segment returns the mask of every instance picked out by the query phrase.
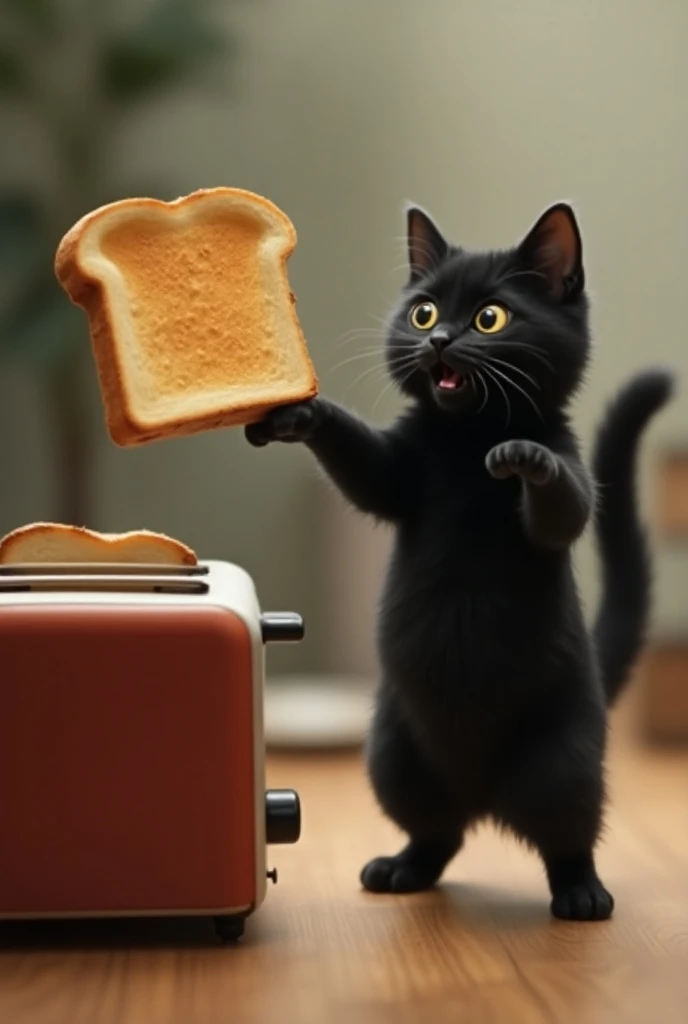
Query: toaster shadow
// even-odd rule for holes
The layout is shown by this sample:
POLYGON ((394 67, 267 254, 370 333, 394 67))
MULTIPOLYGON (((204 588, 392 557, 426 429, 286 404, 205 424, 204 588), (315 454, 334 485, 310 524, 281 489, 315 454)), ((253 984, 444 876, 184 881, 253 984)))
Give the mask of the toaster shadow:
POLYGON ((29 950, 36 951, 151 948, 164 949, 214 948, 230 950, 250 943, 257 926, 253 921, 247 923, 245 936, 237 943, 222 943, 214 929, 212 917, 140 918, 86 919, 26 921, 0 921, 0 955, 29 950))

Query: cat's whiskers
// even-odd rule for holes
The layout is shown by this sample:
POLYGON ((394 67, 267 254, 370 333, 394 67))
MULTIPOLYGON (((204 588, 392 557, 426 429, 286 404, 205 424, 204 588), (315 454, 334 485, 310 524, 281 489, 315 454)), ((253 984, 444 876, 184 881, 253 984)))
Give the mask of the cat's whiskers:
POLYGON ((529 353, 543 363, 551 372, 555 372, 554 368, 550 360, 546 356, 543 349, 539 346, 528 343, 516 341, 506 341, 502 342, 496 341, 490 341, 488 346, 485 347, 488 352, 490 349, 520 351, 529 353))
POLYGON ((413 371, 418 369, 418 356, 415 350, 413 352, 405 353, 392 357, 387 358, 385 364, 387 371, 392 373, 403 372, 407 369, 413 371))
POLYGON ((479 415, 484 409, 487 403, 488 399, 488 392, 487 385, 484 379, 480 370, 476 368, 475 375, 481 384, 484 394, 482 404, 478 410, 477 415, 479 415))
MULTIPOLYGON (((338 349, 362 339, 379 339, 381 348, 386 347, 390 334, 390 324, 382 318, 374 317, 379 323, 381 327, 364 327, 351 329, 338 338, 332 345, 338 349)), ((413 344, 417 344, 417 336, 409 331, 396 330, 393 337, 401 341, 406 341, 413 344)))
POLYGON ((488 354, 485 354, 484 358, 491 364, 498 364, 519 374, 529 381, 530 384, 537 390, 541 390, 541 387, 533 377, 518 367, 508 361, 502 360, 488 354))
POLYGON ((416 370, 417 366, 415 358, 413 364, 398 382, 394 375, 379 394, 373 406, 372 415, 374 416, 379 403, 385 394, 396 385, 401 389, 416 370))
POLYGON ((386 319, 375 314, 371 314, 371 319, 375 320, 379 324, 383 330, 385 334, 389 333, 390 327, 390 319, 388 318, 386 319))
POLYGON ((414 371, 416 367, 416 355, 404 355, 390 358, 383 363, 367 368, 348 386, 353 388, 368 378, 373 378, 374 374, 379 373, 382 381, 388 376, 390 371, 394 374, 399 373, 404 374, 406 370, 414 371))
POLYGON ((383 357, 385 351, 383 347, 377 347, 357 352, 357 353, 342 360, 341 360, 332 367, 330 373, 338 370, 345 366, 363 359, 370 359, 376 356, 383 357))
POLYGON ((384 361, 366 369, 362 373, 367 374, 379 370, 384 377, 391 371, 394 372, 401 370, 405 370, 408 366, 417 364, 415 355, 404 355, 385 359, 384 361))
POLYGON ((499 376, 523 395, 531 405, 540 419, 544 422, 544 419, 538 406, 532 397, 519 385, 508 376, 496 367, 491 365, 490 370, 499 376))
POLYGON ((500 382, 497 377, 495 377, 492 369, 486 365, 482 365, 482 369, 488 376, 499 388, 504 398, 507 411, 507 417, 505 423, 505 429, 509 426, 511 419, 511 404, 507 394, 503 386, 500 382))
POLYGON ((333 347, 337 348, 341 348, 358 340, 368 338, 377 338, 384 344, 385 334, 380 328, 369 328, 358 328, 348 331, 334 342, 333 347))

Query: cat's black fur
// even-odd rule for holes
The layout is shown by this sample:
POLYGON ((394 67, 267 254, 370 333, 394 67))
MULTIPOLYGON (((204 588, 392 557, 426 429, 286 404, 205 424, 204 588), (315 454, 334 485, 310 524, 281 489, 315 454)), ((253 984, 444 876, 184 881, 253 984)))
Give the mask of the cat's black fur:
POLYGON ((362 869, 362 885, 375 892, 407 892, 432 886, 462 845, 467 828, 488 817, 536 849, 545 865, 555 917, 580 920, 606 919, 614 901, 596 874, 594 858, 605 803, 604 762, 608 707, 621 689, 644 638, 650 590, 650 561, 635 502, 636 451, 644 426, 671 396, 672 375, 657 369, 634 377, 609 408, 598 436, 591 477, 584 467, 566 409, 581 383, 589 357, 588 308, 578 225, 570 207, 559 203, 541 216, 521 244, 504 252, 473 254, 447 244, 432 220, 416 207, 407 211, 411 275, 390 325, 386 349, 390 371, 410 404, 390 429, 374 429, 324 398, 277 409, 245 432, 256 447, 274 440, 305 442, 347 499, 360 510, 396 525, 396 538, 380 608, 378 629, 381 678, 367 752, 370 778, 381 807, 410 837, 397 855, 376 857, 362 869), (595 517, 605 584, 597 624, 591 632, 585 625, 571 563, 571 547, 595 517), (498 301, 511 318, 498 335, 480 335, 473 322, 479 308, 498 301), (440 317, 430 332, 410 325, 409 310, 424 299, 435 303, 440 317), (439 389, 443 363, 464 376, 462 388, 439 389))

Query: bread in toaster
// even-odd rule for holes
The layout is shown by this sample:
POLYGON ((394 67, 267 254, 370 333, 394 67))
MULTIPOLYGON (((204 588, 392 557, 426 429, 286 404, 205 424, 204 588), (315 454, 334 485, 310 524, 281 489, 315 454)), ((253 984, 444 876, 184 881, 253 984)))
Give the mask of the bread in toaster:
POLYGON ((311 398, 318 392, 318 381, 306 347, 287 278, 287 261, 296 246, 296 232, 289 218, 269 200, 244 190, 225 187, 201 190, 171 202, 142 198, 125 199, 97 209, 80 219, 61 240, 55 256, 55 274, 71 300, 87 313, 108 431, 113 442, 124 447, 168 437, 258 421, 274 406, 311 398))
POLYGON ((102 533, 85 528, 55 523, 38 522, 15 529, 0 540, 0 564, 128 563, 133 564, 158 564, 187 566, 197 564, 197 558, 193 550, 180 542, 163 534, 145 530, 118 533, 102 533))

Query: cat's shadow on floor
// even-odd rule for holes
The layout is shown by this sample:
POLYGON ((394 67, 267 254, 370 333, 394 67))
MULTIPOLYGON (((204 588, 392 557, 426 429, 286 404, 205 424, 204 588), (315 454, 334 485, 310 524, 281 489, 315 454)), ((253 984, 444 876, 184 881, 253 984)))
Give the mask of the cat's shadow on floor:
POLYGON ((499 887, 456 882, 444 882, 430 894, 435 911, 440 915, 442 923, 448 927, 472 928, 478 930, 513 930, 522 931, 546 928, 553 923, 549 908, 549 899, 546 891, 541 897, 499 887))

